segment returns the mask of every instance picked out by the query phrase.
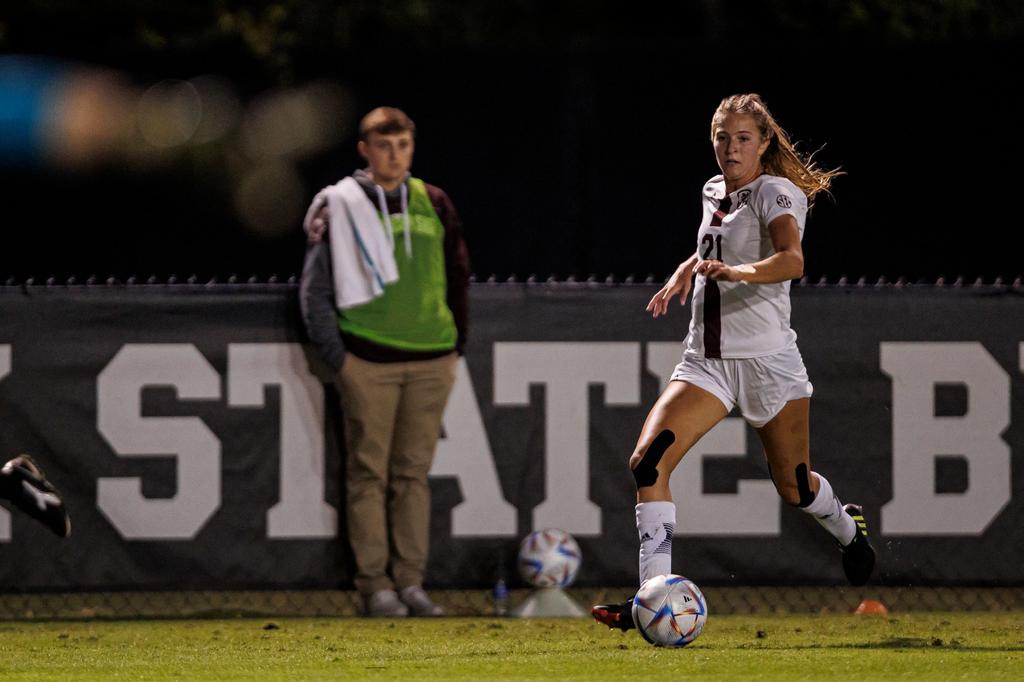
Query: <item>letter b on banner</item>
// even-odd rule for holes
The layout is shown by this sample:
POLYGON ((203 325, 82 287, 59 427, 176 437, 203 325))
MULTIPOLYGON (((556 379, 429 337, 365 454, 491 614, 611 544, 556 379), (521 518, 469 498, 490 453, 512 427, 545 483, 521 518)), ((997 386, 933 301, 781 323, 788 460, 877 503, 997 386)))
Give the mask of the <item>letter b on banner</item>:
POLYGON ((893 499, 882 508, 882 532, 886 534, 933 535, 980 535, 1006 505, 1011 498, 1010 449, 1001 436, 1010 423, 1010 396, 1009 377, 980 343, 881 343, 881 370, 892 378, 893 446, 893 499), (936 493, 935 458, 942 455, 962 456, 968 465, 968 485, 964 493, 936 493), (939 384, 957 384, 967 389, 967 408, 962 416, 935 416, 935 387, 939 384))

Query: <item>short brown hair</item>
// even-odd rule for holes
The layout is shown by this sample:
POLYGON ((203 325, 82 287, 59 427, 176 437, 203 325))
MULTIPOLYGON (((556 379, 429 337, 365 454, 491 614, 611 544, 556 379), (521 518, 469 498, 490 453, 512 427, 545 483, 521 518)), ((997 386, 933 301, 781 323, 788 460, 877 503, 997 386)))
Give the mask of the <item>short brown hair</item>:
POLYGON ((374 109, 365 115, 362 119, 359 126, 359 140, 366 142, 370 133, 387 134, 394 134, 408 131, 415 137, 415 124, 405 112, 395 107, 382 106, 374 109))

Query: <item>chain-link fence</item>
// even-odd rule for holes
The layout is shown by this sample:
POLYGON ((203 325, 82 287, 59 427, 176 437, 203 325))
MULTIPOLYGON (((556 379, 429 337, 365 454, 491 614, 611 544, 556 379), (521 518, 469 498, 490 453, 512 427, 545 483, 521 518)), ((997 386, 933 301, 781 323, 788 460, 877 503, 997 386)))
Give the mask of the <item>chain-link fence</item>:
MULTIPOLYGON (((274 617, 350 617, 360 615, 360 599, 355 591, 281 591, 108 592, 0 594, 0 620, 70 620, 160 618, 274 617)), ((973 587, 871 587, 855 588, 795 587, 710 587, 703 589, 711 610, 718 614, 844 613, 853 611, 863 599, 879 600, 892 612, 927 611, 1024 611, 1024 587, 979 588, 973 587)), ((449 590, 431 592, 432 596, 451 616, 490 617, 495 615, 495 604, 489 590, 449 590)), ((567 594, 585 610, 593 603, 621 601, 631 596, 633 591, 626 587, 598 589, 570 588, 567 594)), ((530 595, 530 589, 511 590, 506 607, 512 611, 530 595)))

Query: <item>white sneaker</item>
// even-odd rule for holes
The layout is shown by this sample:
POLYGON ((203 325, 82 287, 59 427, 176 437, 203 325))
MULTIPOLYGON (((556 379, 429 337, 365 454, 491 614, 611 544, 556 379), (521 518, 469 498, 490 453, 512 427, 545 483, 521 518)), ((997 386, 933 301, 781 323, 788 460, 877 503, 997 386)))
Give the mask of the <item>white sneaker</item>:
POLYGON ((399 598, 409 609, 412 616, 425 616, 432 617, 445 615, 445 610, 439 605, 433 602, 421 586, 416 585, 403 588, 399 598))
POLYGON ((389 589, 385 589, 374 592, 366 599, 365 610, 365 615, 369 617, 404 617, 408 615, 409 611, 408 607, 400 600, 398 594, 393 590, 389 589))

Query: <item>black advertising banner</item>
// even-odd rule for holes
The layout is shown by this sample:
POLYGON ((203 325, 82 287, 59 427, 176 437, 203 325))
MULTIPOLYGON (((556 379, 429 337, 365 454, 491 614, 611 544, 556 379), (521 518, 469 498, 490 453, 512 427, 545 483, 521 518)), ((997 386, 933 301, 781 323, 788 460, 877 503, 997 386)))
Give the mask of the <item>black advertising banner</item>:
MULTIPOLYGON (((66 497, 74 524, 72 537, 61 542, 23 515, 0 506, 0 587, 19 590, 323 588, 351 587, 351 559, 345 536, 338 397, 326 372, 303 341, 294 285, 280 285, 0 287, 0 457, 30 451, 66 497)), ((793 322, 815 391, 811 420, 812 467, 827 477, 841 500, 863 503, 879 558, 878 580, 890 584, 1022 584, 1024 569, 1013 549, 1024 545, 1024 301, 1016 289, 905 287, 794 287, 793 322)), ((627 585, 636 581, 635 489, 627 461, 644 418, 679 358, 690 311, 674 304, 668 317, 652 321, 643 309, 656 286, 475 285, 472 289, 471 340, 445 415, 444 433, 431 474, 432 538, 428 583, 437 588, 481 587, 492 583, 500 565, 510 569, 519 540, 533 528, 560 527, 576 536, 585 557, 577 585, 627 585)), ((843 584, 836 544, 810 517, 781 503, 771 484, 755 432, 734 413, 704 437, 684 459, 671 480, 678 515, 673 568, 705 584, 843 584)))

